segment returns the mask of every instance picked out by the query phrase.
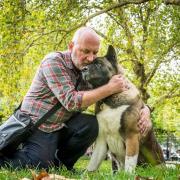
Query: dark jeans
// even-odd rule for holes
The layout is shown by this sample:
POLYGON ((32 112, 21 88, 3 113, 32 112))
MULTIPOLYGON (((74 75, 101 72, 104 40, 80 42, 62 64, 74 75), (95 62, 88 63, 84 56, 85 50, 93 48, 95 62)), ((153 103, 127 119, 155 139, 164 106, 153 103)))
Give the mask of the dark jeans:
POLYGON ((52 165, 59 166, 59 162, 63 163, 67 168, 67 169, 71 169, 77 160, 84 154, 86 150, 95 140, 98 134, 98 124, 95 116, 91 115, 78 113, 77 115, 73 116, 70 120, 66 122, 67 127, 63 127, 61 130, 51 133, 46 133, 39 130, 36 130, 31 137, 30 136, 24 144, 22 149, 16 151, 15 153, 8 157, 0 157, 0 167, 9 165, 13 168, 23 168, 27 166, 30 167, 48 168, 52 165))

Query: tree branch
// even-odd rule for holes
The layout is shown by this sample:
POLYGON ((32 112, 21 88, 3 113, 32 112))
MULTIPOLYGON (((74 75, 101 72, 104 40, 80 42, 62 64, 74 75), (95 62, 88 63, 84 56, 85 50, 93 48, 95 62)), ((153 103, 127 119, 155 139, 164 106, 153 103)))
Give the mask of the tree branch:
POLYGON ((180 6, 180 0, 164 0, 164 3, 167 5, 176 5, 180 6))
POLYGON ((157 60, 155 64, 153 69, 152 70, 149 74, 150 75, 146 78, 145 85, 146 86, 147 86, 156 72, 158 69, 159 65, 163 62, 164 62, 164 58, 168 53, 169 51, 170 53, 170 49, 171 51, 176 44, 173 44, 168 47, 170 48, 166 48, 168 49, 162 54, 161 58, 158 59, 160 60, 157 60))
POLYGON ((149 19, 150 17, 151 11, 150 7, 147 7, 147 10, 145 7, 146 12, 146 16, 144 18, 141 6, 140 9, 140 17, 142 25, 143 31, 143 38, 141 46, 140 59, 140 61, 144 63, 145 47, 147 41, 148 35, 148 31, 147 31, 149 23, 149 19))
POLYGON ((90 20, 97 16, 108 12, 114 9, 122 7, 129 4, 139 4, 151 1, 152 0, 128 0, 126 1, 122 1, 118 3, 116 3, 112 5, 111 6, 99 11, 98 11, 95 13, 89 16, 83 21, 79 24, 78 24, 72 28, 71 27, 68 31, 67 29, 68 33, 69 31, 73 31, 80 27, 84 25, 90 20))
POLYGON ((69 33, 84 25, 90 20, 97 16, 110 11, 114 9, 119 8, 126 5, 131 4, 139 4, 144 3, 152 0, 126 0, 128 1, 124 1, 119 3, 113 4, 113 5, 102 10, 98 11, 95 13, 89 16, 83 21, 81 23, 74 26, 71 27, 73 28, 67 29, 58 29, 45 33, 42 34, 33 40, 32 41, 26 48, 23 53, 24 54, 28 51, 30 47, 32 47, 35 42, 37 41, 43 36, 56 32, 64 32, 69 33))
POLYGON ((47 35, 48 35, 52 33, 57 32, 54 30, 46 33, 43 33, 39 36, 34 39, 33 39, 31 43, 28 44, 30 45, 26 46, 26 47, 23 52, 24 56, 28 51, 34 44, 34 43, 44 36, 47 35))
POLYGON ((168 99, 177 98, 175 97, 180 97, 180 93, 178 92, 180 92, 178 88, 175 92, 170 91, 164 95, 163 95, 156 100, 153 105, 153 108, 157 107, 157 106, 163 102, 164 100, 168 99))
POLYGON ((85 20, 84 19, 84 23, 85 23, 91 19, 99 15, 110 11, 114 9, 119 8, 126 5, 131 4, 139 4, 144 3, 149 1, 151 0, 129 0, 127 1, 123 1, 122 3, 122 1, 118 3, 114 4, 111 6, 107 8, 97 12, 91 15, 85 20))
MULTIPOLYGON (((112 39, 109 38, 105 35, 99 31, 93 28, 94 31, 103 38, 107 41, 112 45, 115 47, 118 47, 119 49, 119 44, 115 43, 112 39)), ((121 47, 121 51, 122 49, 124 52, 128 52, 127 51, 125 48, 121 47)))

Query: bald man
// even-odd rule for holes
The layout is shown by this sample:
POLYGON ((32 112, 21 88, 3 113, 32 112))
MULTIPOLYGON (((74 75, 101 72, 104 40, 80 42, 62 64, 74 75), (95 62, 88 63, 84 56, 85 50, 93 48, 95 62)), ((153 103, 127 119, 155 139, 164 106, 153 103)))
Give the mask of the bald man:
MULTIPOLYGON (((32 119, 35 122, 60 101, 61 107, 53 114, 30 136, 23 145, 23 148, 18 150, 9 156, 0 158, 0 166, 10 165, 12 167, 16 168, 31 167, 48 168, 52 166, 58 166, 65 165, 68 170, 72 170, 75 163, 85 152, 88 147, 95 141, 98 133, 98 125, 95 116, 82 113, 81 112, 89 106, 106 97, 119 92, 126 90, 126 85, 124 80, 118 76, 113 76, 111 80, 105 85, 93 90, 89 90, 87 83, 82 80, 80 74, 80 70, 86 65, 92 62, 96 57, 99 50, 100 40, 95 31, 88 27, 82 27, 75 32, 72 42, 70 42, 68 51, 62 52, 56 52, 48 54, 42 61, 33 80, 29 90, 23 100, 21 107, 18 111, 19 114, 28 114, 32 119)), ((149 110, 146 106, 142 111, 140 123, 142 132, 150 128, 149 110), (144 123, 144 121, 149 122, 149 123, 144 123)))

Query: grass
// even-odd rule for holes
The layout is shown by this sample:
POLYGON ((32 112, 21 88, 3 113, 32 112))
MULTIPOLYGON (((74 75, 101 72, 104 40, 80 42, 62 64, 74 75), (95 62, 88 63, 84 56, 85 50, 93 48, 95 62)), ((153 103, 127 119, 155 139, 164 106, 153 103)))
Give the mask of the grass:
MULTIPOLYGON (((155 167, 141 168, 137 168, 135 174, 130 174, 123 172, 118 172, 117 174, 113 175, 111 169, 111 162, 109 161, 104 161, 97 172, 90 173, 83 171, 86 167, 89 160, 88 158, 84 157, 83 157, 76 163, 75 167, 79 173, 75 174, 73 174, 69 172, 65 169, 57 169, 51 168, 49 173, 54 173, 65 176, 71 178, 83 180, 132 180, 136 179, 137 176, 146 177, 155 180, 180 180, 180 167, 176 166, 175 168, 171 168, 161 167, 162 168, 155 167)), ((0 169, 0 180, 18 180, 25 177, 29 178, 33 178, 30 170, 29 169, 17 170, 12 170, 4 168, 0 169)), ((36 169, 35 170, 37 174, 40 171, 36 169)), ((140 180, 144 180, 146 179, 142 179, 140 180)))

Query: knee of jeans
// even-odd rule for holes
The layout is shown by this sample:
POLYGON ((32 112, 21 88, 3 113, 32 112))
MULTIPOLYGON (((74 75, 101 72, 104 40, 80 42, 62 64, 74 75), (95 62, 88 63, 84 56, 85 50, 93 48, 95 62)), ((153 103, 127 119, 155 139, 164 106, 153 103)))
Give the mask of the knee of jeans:
POLYGON ((32 155, 28 154, 29 157, 30 155, 29 159, 30 157, 32 164, 33 165, 37 166, 38 165, 39 167, 46 168, 51 164, 53 163, 54 159, 54 154, 43 153, 42 151, 37 154, 32 155))
POLYGON ((99 126, 98 128, 98 123, 96 119, 86 119, 86 125, 80 129, 78 130, 77 135, 90 138, 92 139, 96 139, 96 138, 98 134, 99 126))
POLYGON ((90 128, 90 130, 94 138, 96 138, 98 136, 99 128, 97 119, 96 119, 92 121, 89 128, 90 128))

